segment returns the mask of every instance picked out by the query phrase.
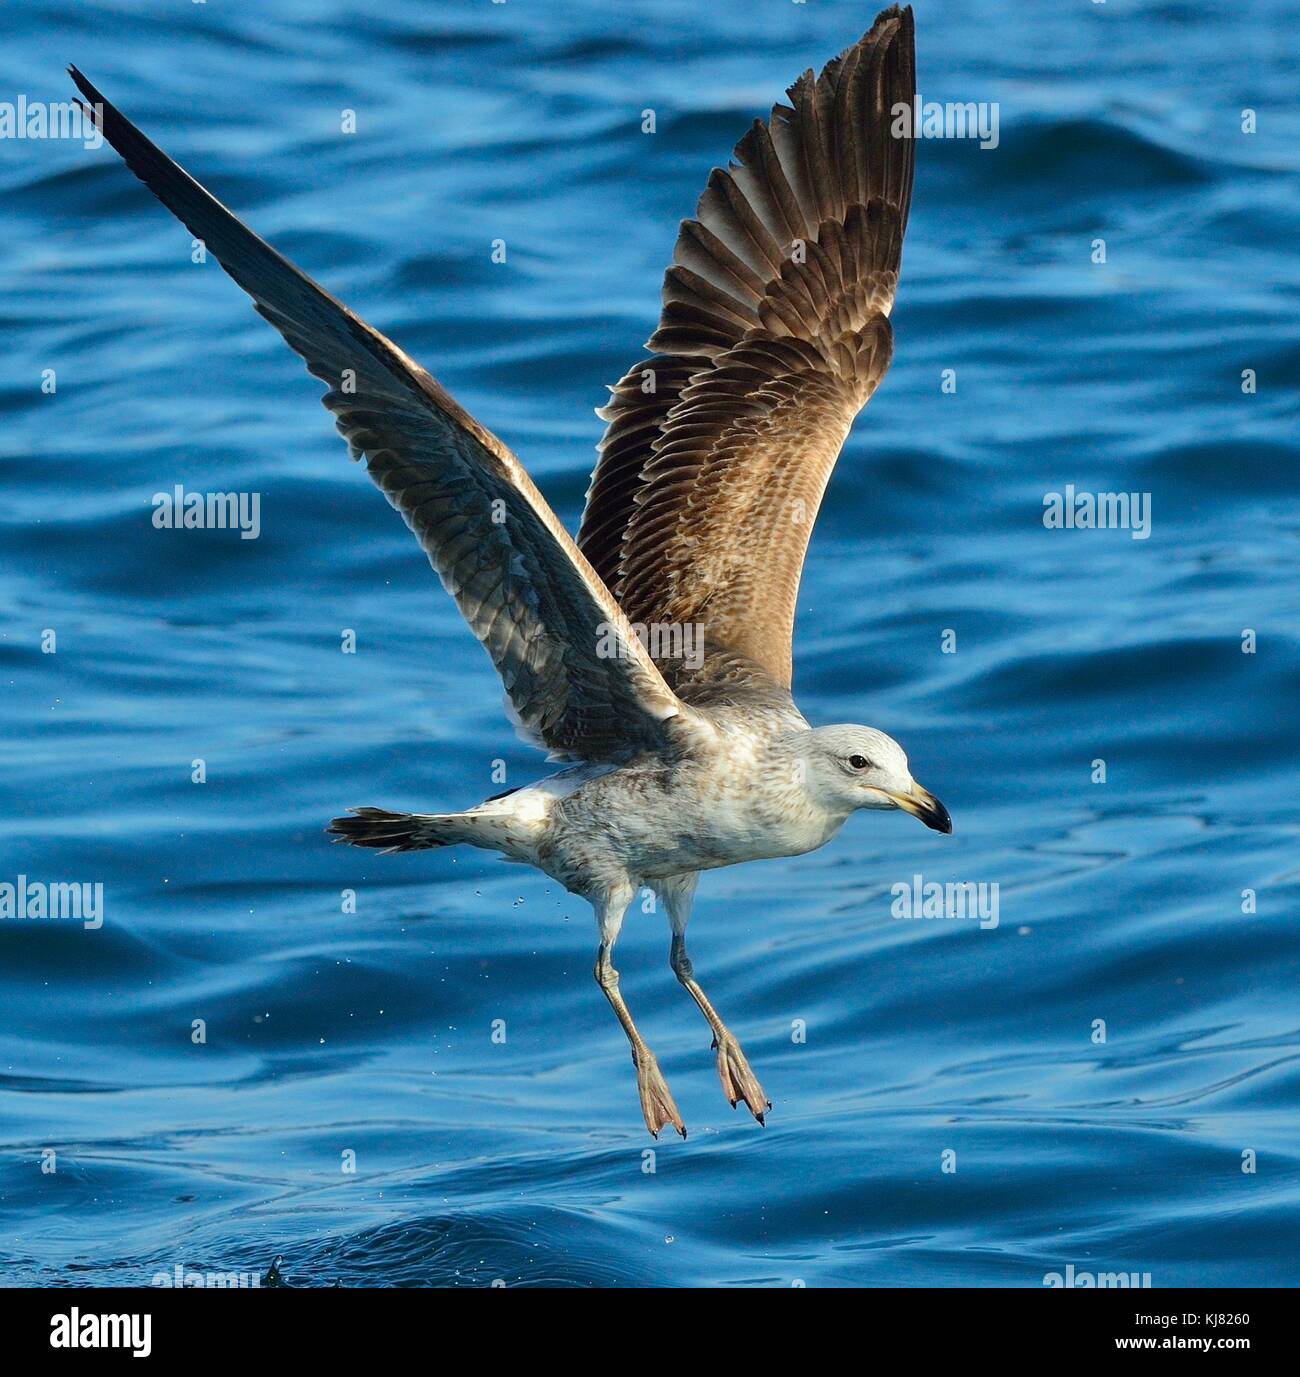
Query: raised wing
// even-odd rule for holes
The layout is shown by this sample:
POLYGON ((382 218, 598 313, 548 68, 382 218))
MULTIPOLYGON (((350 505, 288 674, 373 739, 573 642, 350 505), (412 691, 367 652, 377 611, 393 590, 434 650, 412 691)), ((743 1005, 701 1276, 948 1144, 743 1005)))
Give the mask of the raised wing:
POLYGON ((611 760, 664 741, 664 723, 683 710, 610 595, 512 453, 456 403, 432 376, 261 240, 126 119, 74 68, 71 76, 100 120, 105 136, 140 180, 200 239, 329 390, 323 398, 352 451, 405 520, 501 675, 513 710, 529 736, 559 755, 611 760))
MULTIPOLYGON (((714 169, 694 219, 683 222, 664 285, 662 317, 643 358, 621 380, 601 414, 608 422, 578 538, 579 545, 634 623, 699 624, 717 662, 756 666, 778 686, 789 688, 796 597, 808 540, 827 482, 852 422, 887 370, 893 349, 888 315, 894 300, 913 177, 910 111, 916 95, 912 10, 894 7, 881 13, 868 33, 815 77, 809 70, 789 89, 790 106, 779 104, 742 139, 727 170, 714 169), (907 136, 894 137, 900 105, 908 107, 907 136)), ((684 691, 685 673, 664 663, 665 674, 684 691)))

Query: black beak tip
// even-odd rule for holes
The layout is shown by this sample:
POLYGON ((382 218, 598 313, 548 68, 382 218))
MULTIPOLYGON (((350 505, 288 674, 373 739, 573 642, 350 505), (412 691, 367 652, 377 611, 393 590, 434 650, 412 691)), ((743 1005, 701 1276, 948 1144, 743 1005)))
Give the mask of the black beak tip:
POLYGON ((951 816, 945 806, 935 799, 932 811, 924 819, 927 826, 944 834, 950 835, 953 829, 951 816))

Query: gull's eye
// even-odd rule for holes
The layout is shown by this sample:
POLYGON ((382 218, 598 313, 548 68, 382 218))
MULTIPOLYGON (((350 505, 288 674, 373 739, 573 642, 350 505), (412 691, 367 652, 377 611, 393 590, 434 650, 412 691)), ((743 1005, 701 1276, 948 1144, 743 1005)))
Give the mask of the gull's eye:
POLYGON ((854 770, 861 771, 866 770, 869 766, 870 762, 862 755, 856 754, 849 757, 848 763, 854 770))

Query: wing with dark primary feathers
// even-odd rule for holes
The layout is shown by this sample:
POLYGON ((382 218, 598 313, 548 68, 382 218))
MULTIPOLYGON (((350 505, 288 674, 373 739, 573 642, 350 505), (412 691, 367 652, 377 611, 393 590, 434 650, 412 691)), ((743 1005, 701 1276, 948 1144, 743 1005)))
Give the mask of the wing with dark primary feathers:
POLYGON ((501 675, 511 704, 525 732, 558 755, 607 760, 664 744, 667 721, 686 712, 640 644, 616 603, 512 453, 456 403, 432 376, 261 240, 126 119, 74 67, 70 74, 101 123, 104 135, 139 179, 188 227, 330 390, 323 396, 355 458, 364 458, 368 472, 405 520, 501 675))
MULTIPOLYGON (((714 169, 694 219, 683 222, 664 284, 662 317, 642 359, 622 378, 601 414, 608 422, 577 542, 633 623, 702 624, 710 654, 695 684, 751 680, 754 692, 777 696, 790 685, 792 632, 799 581, 815 514, 849 428, 887 370, 893 349, 890 323, 913 181, 913 139, 892 135, 896 107, 916 99, 912 9, 882 11, 868 33, 815 77, 809 70, 789 90, 790 105, 779 104, 742 139, 727 170, 714 169)), ((669 681, 692 702, 690 670, 660 661, 669 681)))

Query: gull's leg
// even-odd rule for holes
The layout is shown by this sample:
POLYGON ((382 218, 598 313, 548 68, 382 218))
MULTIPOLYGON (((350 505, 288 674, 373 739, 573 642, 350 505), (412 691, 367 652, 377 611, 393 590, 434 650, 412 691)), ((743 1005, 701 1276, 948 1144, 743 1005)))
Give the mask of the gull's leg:
POLYGON ((619 973, 612 965, 612 950, 620 930, 626 908, 632 897, 630 889, 625 895, 610 895, 597 909, 601 939, 594 971, 594 975, 620 1022, 631 1046, 633 1064, 636 1068, 641 1105, 647 1128, 656 1139, 661 1129, 670 1124, 685 1139, 686 1129, 655 1057, 639 1033, 619 989, 619 973))
POLYGON ((660 890, 668 908, 672 932, 670 963, 679 981, 690 993, 711 1027, 713 1034, 713 1047, 718 1051, 718 1069, 725 1095, 734 1109, 742 1099, 761 1125, 765 1125, 765 1115, 771 1104, 747 1060, 738 1041, 730 1032, 694 976, 693 965, 686 950, 685 935, 698 876, 692 874, 661 885, 660 890))

